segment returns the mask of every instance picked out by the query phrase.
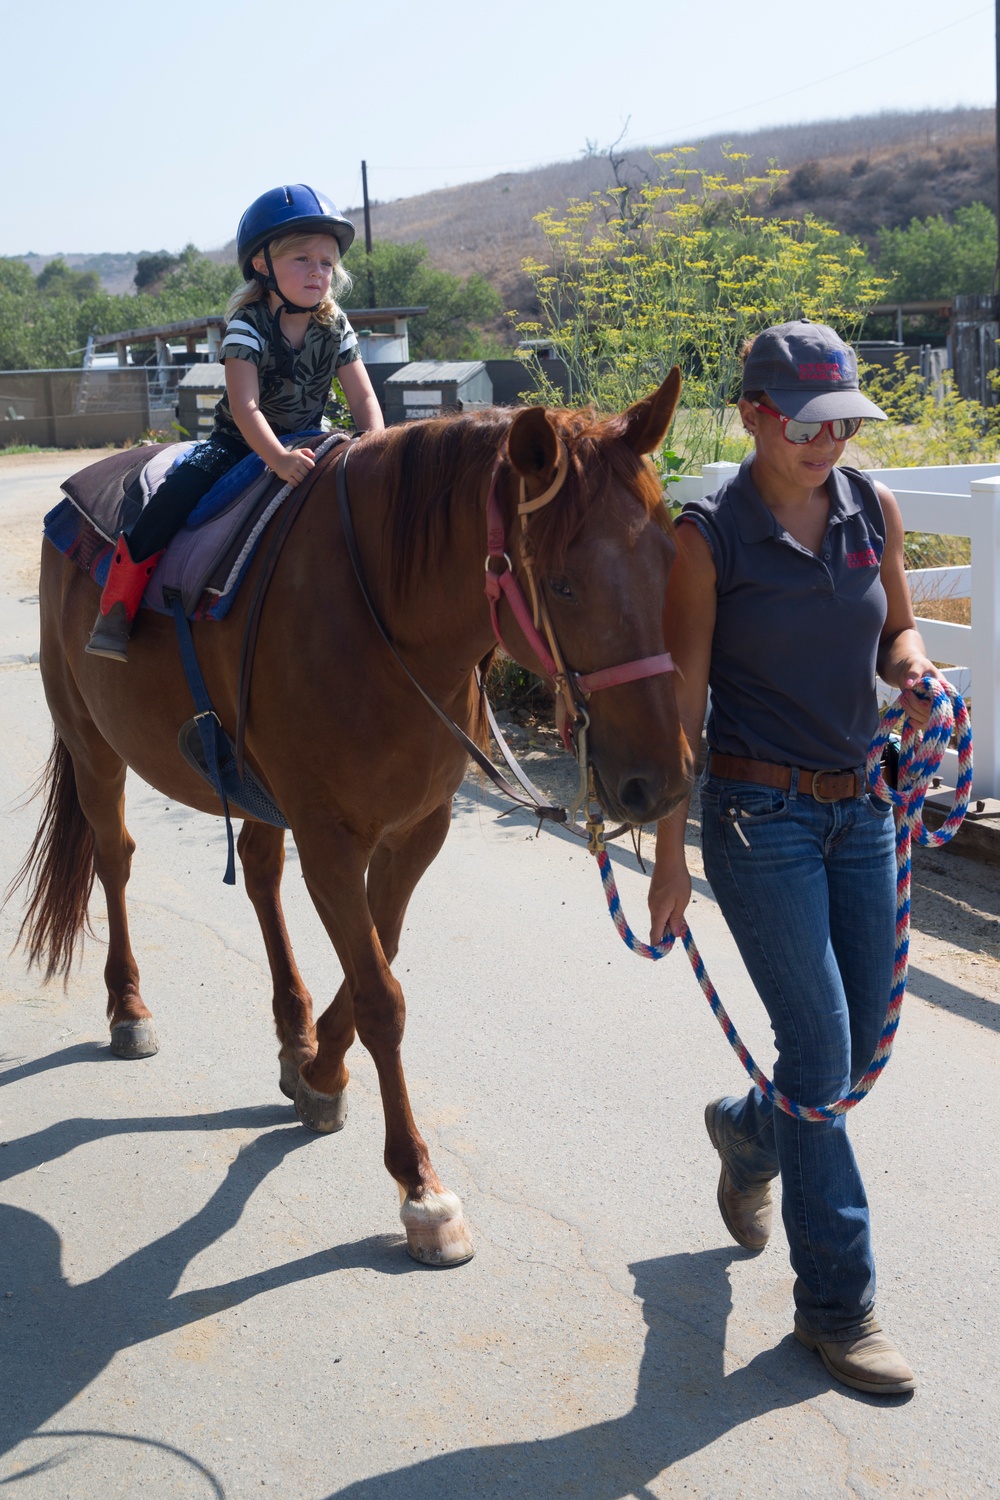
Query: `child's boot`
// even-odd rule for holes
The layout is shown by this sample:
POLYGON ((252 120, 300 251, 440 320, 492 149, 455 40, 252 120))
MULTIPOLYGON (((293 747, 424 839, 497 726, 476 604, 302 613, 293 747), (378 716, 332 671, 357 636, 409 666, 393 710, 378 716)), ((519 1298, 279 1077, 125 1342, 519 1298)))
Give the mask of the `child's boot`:
POLYGON ((122 662, 127 662, 127 648, 133 622, 147 585, 162 555, 162 550, 138 562, 132 561, 127 538, 124 533, 119 536, 100 602, 100 609, 89 640, 85 647, 85 652, 122 662))

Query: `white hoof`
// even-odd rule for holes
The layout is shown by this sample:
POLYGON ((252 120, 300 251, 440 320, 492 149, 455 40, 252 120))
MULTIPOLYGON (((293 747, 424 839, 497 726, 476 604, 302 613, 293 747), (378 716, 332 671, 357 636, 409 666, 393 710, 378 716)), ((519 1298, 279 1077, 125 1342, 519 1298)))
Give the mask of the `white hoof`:
POLYGON ((465 1223, 461 1203, 456 1194, 446 1189, 439 1192, 428 1192, 418 1201, 406 1195, 400 1210, 400 1218, 406 1231, 408 1253, 419 1263, 436 1267, 449 1267, 468 1261, 474 1254, 474 1247, 465 1223))

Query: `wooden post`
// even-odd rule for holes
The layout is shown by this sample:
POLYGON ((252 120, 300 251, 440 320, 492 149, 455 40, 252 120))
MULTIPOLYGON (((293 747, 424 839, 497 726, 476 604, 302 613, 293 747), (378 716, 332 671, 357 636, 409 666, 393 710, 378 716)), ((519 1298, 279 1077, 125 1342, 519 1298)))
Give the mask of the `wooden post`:
POLYGON ((975 761, 972 797, 989 798, 1000 797, 1000 688, 996 676, 996 664, 1000 650, 1000 478, 972 480, 970 487, 972 504, 970 525, 972 586, 972 626, 969 664, 972 670, 971 696, 974 708, 975 761))

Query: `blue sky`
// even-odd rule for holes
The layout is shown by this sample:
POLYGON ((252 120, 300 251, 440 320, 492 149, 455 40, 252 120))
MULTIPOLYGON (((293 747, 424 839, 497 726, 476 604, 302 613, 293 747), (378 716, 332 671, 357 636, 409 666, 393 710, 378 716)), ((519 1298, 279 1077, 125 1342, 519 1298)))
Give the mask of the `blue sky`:
POLYGON ((127 0, 50 0, 43 6, 4 7, 0 254, 178 249, 187 242, 214 248, 232 237, 241 211, 261 190, 284 181, 307 180, 344 205, 360 201, 360 160, 367 158, 371 196, 388 199, 574 157, 590 142, 604 148, 628 125, 627 143, 657 145, 719 132, 896 109, 992 104, 995 95, 993 4, 942 7, 939 0, 842 0, 829 8, 790 0, 666 0, 458 3, 453 0, 380 0, 379 5, 267 4, 260 0, 179 0, 156 8, 127 0))

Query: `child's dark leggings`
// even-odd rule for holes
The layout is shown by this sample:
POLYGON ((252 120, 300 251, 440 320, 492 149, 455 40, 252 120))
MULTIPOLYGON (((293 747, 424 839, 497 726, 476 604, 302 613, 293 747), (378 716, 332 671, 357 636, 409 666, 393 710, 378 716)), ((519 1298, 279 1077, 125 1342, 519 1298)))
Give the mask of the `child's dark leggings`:
POLYGON ((204 443, 193 449, 191 453, 164 481, 128 532, 129 551, 134 562, 138 562, 165 548, 201 499, 219 479, 252 451, 243 439, 216 432, 204 443))

